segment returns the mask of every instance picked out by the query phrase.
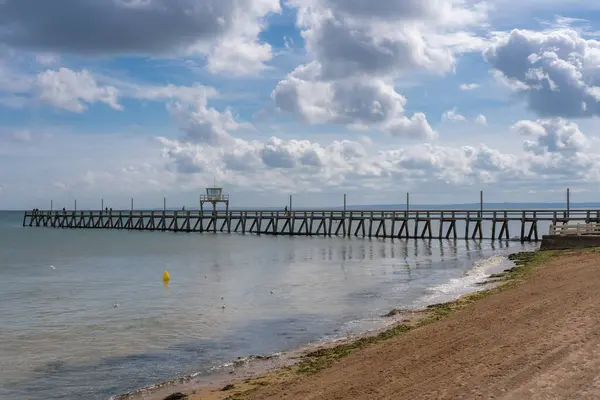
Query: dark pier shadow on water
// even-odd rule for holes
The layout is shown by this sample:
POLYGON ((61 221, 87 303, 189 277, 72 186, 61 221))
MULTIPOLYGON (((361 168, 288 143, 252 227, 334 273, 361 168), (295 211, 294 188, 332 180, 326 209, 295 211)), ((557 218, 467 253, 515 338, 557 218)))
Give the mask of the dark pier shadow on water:
POLYGON ((73 363, 57 360, 35 369, 27 376, 23 376, 22 380, 8 385, 0 389, 0 398, 36 400, 105 400, 110 397, 157 383, 193 373, 208 375, 211 368, 233 360, 255 354, 267 354, 296 348, 312 340, 316 336, 323 336, 334 330, 338 322, 324 320, 322 317, 313 315, 300 315, 295 317, 258 320, 239 327, 216 340, 195 340, 167 347, 162 350, 104 358, 84 363, 73 363))

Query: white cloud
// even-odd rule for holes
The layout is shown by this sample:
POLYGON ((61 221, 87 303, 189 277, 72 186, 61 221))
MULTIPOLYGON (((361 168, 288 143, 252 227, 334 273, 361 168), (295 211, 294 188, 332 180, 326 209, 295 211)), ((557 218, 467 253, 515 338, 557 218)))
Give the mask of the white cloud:
POLYGON ((581 132, 577 124, 560 118, 550 119, 552 120, 522 121, 517 122, 512 128, 522 135, 533 139, 524 141, 524 149, 538 155, 549 153, 575 154, 584 152, 592 147, 590 140, 581 132))
MULTIPOLYGON (((349 141, 333 141, 327 144, 306 140, 297 140, 272 137, 265 141, 247 140, 232 136, 231 132, 240 128, 230 113, 207 109, 204 104, 200 109, 179 108, 176 115, 185 137, 179 140, 160 138, 164 155, 170 162, 172 170, 184 175, 199 176, 204 181, 210 176, 215 176, 222 182, 251 191, 254 185, 262 185, 261 190, 283 191, 292 189, 304 191, 320 189, 326 191, 354 187, 368 187, 376 182, 380 185, 389 182, 413 185, 438 181, 448 185, 464 185, 499 182, 533 182, 539 174, 553 179, 600 180, 600 156, 592 152, 591 140, 583 134, 575 123, 560 119, 520 121, 514 125, 513 130, 525 136, 521 152, 506 153, 485 145, 454 147, 427 144, 410 146, 400 149, 376 149, 367 142, 349 141)), ((448 113, 450 120, 467 120, 454 110, 448 113)), ((474 121, 483 125, 485 117, 480 114, 474 121)))
MULTIPOLYGON (((458 112, 456 107, 451 110, 445 111, 442 115, 442 121, 453 123, 462 122, 469 122, 470 120, 466 117, 458 112)), ((472 120, 473 123, 481 125, 487 125, 487 118, 482 114, 480 114, 472 120)))
POLYGON ((382 130, 394 136, 405 136, 413 138, 434 139, 438 137, 438 133, 432 129, 428 122, 424 113, 415 113, 412 117, 400 116, 398 115, 394 117, 382 126, 382 130))
MULTIPOLYGON (((269 14, 282 12, 279 0, 180 0, 176 1, 162 0, 131 1, 127 0, 99 1, 64 0, 58 8, 53 4, 42 2, 33 7, 29 4, 20 0, 5 0, 0 3, 0 24, 8 28, 0 31, 0 42, 15 48, 29 50, 33 49, 51 53, 73 53, 81 55, 134 54, 145 54, 174 56, 186 54, 207 56, 211 70, 218 72, 234 72, 240 74, 264 68, 263 63, 271 59, 270 45, 259 43, 259 35, 265 25, 265 19, 269 14), (44 15, 44 24, 39 23, 39 15, 44 15), (111 21, 109 30, 105 21, 111 21)), ((45 65, 51 60, 46 56, 39 56, 38 61, 45 65)))
POLYGON ((487 125, 487 119, 482 113, 475 118, 474 122, 481 125, 487 125))
POLYGON ((459 2, 430 0, 420 1, 392 1, 376 3, 365 0, 342 1, 338 0, 296 0, 289 3, 297 8, 297 25, 301 30, 311 62, 298 67, 279 83, 272 94, 279 110, 292 113, 310 123, 330 123, 354 126, 372 125, 386 132, 432 138, 435 134, 421 112, 410 117, 404 114, 405 98, 394 89, 393 81, 398 77, 418 69, 440 74, 452 71, 455 64, 455 53, 481 47, 468 43, 470 35, 465 29, 482 24, 486 19, 487 11, 483 3, 472 6, 459 2))
MULTIPOLYGON (((189 105, 194 104, 206 105, 209 98, 218 98, 220 95, 216 89, 196 83, 189 86, 185 86, 170 84, 159 86, 122 80, 105 75, 93 73, 87 70, 76 71, 62 66, 59 70, 46 69, 35 76, 19 73, 11 69, 6 69, 7 73, 4 77, 0 73, 0 104, 13 108, 22 108, 36 98, 51 106, 73 112, 80 113, 86 110, 89 105, 99 102, 103 103, 116 110, 122 111, 123 107, 118 100, 122 98, 127 98, 145 101, 156 101, 189 105), (7 78, 5 83, 2 78, 7 78)), ((2 72, 3 65, 0 58, 0 72, 2 72)))
POLYGON ((64 67, 56 70, 47 69, 36 75, 30 75, 19 72, 12 66, 0 59, 0 104, 13 108, 22 108, 36 97, 48 104, 55 107, 78 113, 85 111, 90 104, 101 102, 116 110, 123 110, 118 98, 128 98, 151 101, 177 101, 189 104, 198 102, 206 104, 207 98, 218 97, 218 92, 214 88, 195 83, 189 86, 169 84, 162 86, 135 83, 100 74, 95 74, 85 69, 77 71, 64 67))
POLYGON ((229 108, 223 112, 207 107, 206 101, 188 104, 177 102, 168 106, 169 111, 180 128, 186 135, 186 139, 195 143, 206 144, 213 146, 226 146, 231 144, 233 140, 229 132, 244 128, 250 128, 250 124, 237 122, 229 108))
POLYGON ((302 120, 311 124, 333 123, 359 127, 378 127, 382 130, 394 135, 403 135, 428 138, 435 137, 435 133, 428 123, 424 114, 416 114, 411 118, 404 116, 404 107, 406 100, 403 96, 396 92, 391 83, 376 79, 367 80, 355 79, 347 79, 330 82, 315 80, 304 80, 302 76, 318 66, 314 63, 295 71, 303 73, 290 74, 287 79, 279 82, 272 95, 278 108, 293 113, 302 120))
POLYGON ((250 4, 248 9, 242 7, 236 12, 231 30, 212 44, 207 54, 208 58, 207 66, 208 72, 238 76, 255 74, 267 68, 266 63, 272 59, 273 55, 271 44, 259 41, 259 35, 266 25, 263 17, 271 13, 279 13, 281 9, 278 0, 254 0, 254 4, 250 4))
POLYGON ((496 76, 500 76, 511 88, 525 98, 529 107, 539 115, 545 117, 559 116, 566 117, 587 117, 600 115, 599 89, 600 83, 600 41, 583 39, 576 30, 568 29, 556 29, 551 31, 538 32, 526 30, 514 30, 506 35, 499 35, 497 42, 484 51, 484 58, 496 71, 496 76))
POLYGON ((267 43, 259 43, 242 39, 224 41, 213 47, 208 57, 207 70, 213 73, 228 74, 237 76, 250 75, 268 68, 264 64, 272 59, 272 47, 267 43))
POLYGON ((60 108, 77 113, 84 112, 89 104, 101 102, 116 110, 123 110, 122 106, 118 102, 118 91, 115 87, 109 86, 99 86, 91 74, 85 70, 78 72, 73 71, 67 68, 60 68, 58 71, 48 70, 39 74, 37 78, 36 85, 39 91, 39 96, 41 100, 54 106, 60 108))
POLYGON ((460 89, 464 91, 468 91, 477 89, 481 86, 479 84, 475 83, 471 83, 467 84, 462 84, 460 85, 460 89))
POLYGON ((142 85, 102 76, 96 77, 88 70, 74 71, 64 67, 57 70, 47 70, 39 74, 34 84, 28 86, 24 85, 20 86, 21 95, 16 95, 0 97, 0 103, 17 108, 23 107, 29 100, 30 95, 35 94, 43 101, 52 106, 74 112, 80 113, 86 110, 88 105, 98 102, 104 103, 116 110, 123 110, 118 98, 131 98, 139 100, 174 102, 185 104, 206 104, 209 98, 218 96, 218 92, 214 88, 196 84, 189 86, 179 86, 171 84, 160 86, 142 85))
POLYGON ((600 144, 597 139, 588 137, 581 132, 578 125, 574 123, 561 118, 555 118, 547 120, 527 121, 519 121, 512 128, 527 138, 523 143, 523 147, 530 170, 541 182, 561 179, 571 180, 572 183, 596 181, 600 180, 600 156, 595 150, 600 144))
POLYGON ((325 145, 305 140, 287 140, 273 137, 264 142, 237 139, 233 145, 226 148, 217 148, 161 138, 164 149, 163 155, 170 159, 175 171, 181 174, 197 174, 205 177, 216 176, 219 181, 229 186, 242 187, 247 190, 270 190, 278 193, 292 188, 296 191, 309 191, 316 190, 328 192, 341 188, 364 187, 375 184, 379 186, 394 182, 412 186, 422 183, 439 182, 452 185, 498 182, 507 179, 522 179, 529 176, 524 159, 511 154, 505 154, 484 145, 477 146, 451 147, 424 145, 417 145, 402 149, 375 151, 357 142, 351 141, 335 141, 325 145))
POLYGON ((466 122, 467 118, 462 115, 458 113, 456 108, 453 109, 445 112, 444 112, 442 116, 442 119, 446 121, 457 122, 466 122))

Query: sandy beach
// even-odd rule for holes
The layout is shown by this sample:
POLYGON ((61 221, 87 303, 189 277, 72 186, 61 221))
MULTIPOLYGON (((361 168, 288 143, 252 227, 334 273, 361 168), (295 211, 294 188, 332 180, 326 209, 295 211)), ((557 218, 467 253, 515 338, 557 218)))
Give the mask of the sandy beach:
POLYGON ((465 301, 431 308, 426 321, 416 322, 418 326, 397 332, 384 340, 377 340, 344 352, 344 356, 324 364, 322 357, 245 380, 232 380, 226 390, 221 387, 197 387, 186 391, 190 399, 459 399, 489 398, 502 399, 592 399, 600 398, 600 316, 597 311, 600 300, 600 251, 579 251, 575 252, 538 252, 528 263, 509 274, 506 285, 489 293, 473 295, 465 301))

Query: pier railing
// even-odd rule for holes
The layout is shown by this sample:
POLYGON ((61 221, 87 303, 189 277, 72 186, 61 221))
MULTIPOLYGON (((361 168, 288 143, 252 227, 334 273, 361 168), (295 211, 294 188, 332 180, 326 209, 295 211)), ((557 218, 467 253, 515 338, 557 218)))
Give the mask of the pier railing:
POLYGON ((167 210, 46 210, 28 211, 24 213, 23 226, 64 228, 148 230, 194 232, 229 232, 280 235, 337 236, 353 236, 392 238, 501 239, 538 240, 538 225, 544 225, 556 232, 569 223, 600 224, 600 209, 552 210, 547 209, 507 210, 496 209, 488 210, 426 210, 337 210, 294 210, 290 211, 276 210, 185 210, 181 211, 167 210), (518 235, 511 236, 510 231, 518 230, 518 235))
POLYGON ((215 201, 220 202, 229 201, 229 195, 227 194, 212 194, 208 195, 200 195, 200 201, 208 201, 206 202, 215 201))
POLYGON ((579 236, 584 235, 600 235, 600 223, 587 223, 583 224, 579 223, 578 224, 566 225, 550 225, 549 235, 575 235, 579 236))

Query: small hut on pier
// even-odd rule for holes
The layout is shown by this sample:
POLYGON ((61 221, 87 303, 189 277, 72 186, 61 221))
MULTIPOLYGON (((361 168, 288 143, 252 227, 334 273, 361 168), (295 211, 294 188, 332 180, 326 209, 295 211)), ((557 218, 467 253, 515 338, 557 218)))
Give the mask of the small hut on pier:
POLYGON ((211 203, 213 207, 213 215, 217 216, 216 215, 216 208, 218 203, 225 203, 226 214, 227 216, 229 209, 229 195, 223 193, 223 189, 219 187, 214 186, 206 188, 206 194, 200 196, 200 209, 203 214, 204 210, 204 203, 211 203))

